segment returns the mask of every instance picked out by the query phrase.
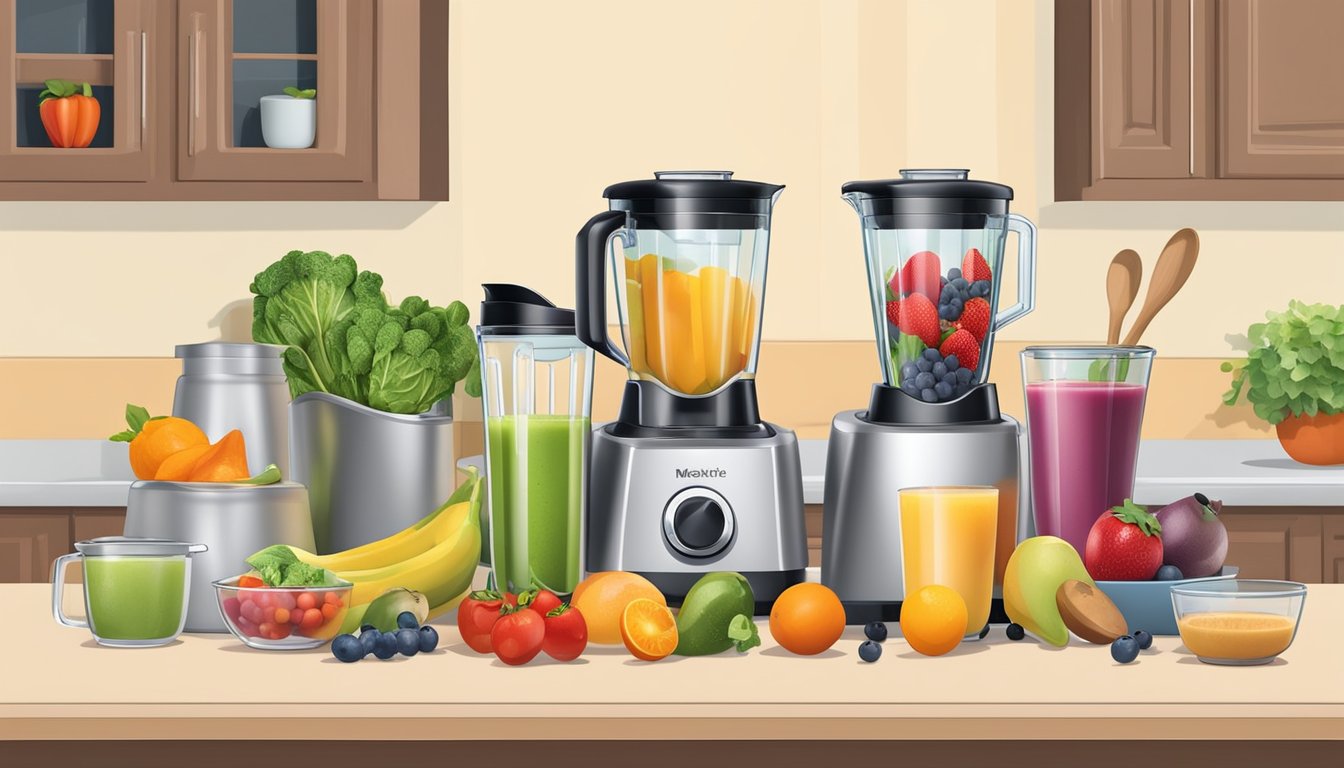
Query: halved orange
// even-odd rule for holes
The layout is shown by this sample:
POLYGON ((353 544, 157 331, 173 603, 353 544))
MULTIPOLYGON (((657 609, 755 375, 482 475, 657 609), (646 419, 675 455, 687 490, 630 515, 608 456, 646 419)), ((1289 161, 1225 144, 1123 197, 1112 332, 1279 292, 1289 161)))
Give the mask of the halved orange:
POLYGON ((655 661, 670 655, 678 645, 678 632, 674 616, 666 606, 647 598, 639 598, 630 602, 623 611, 620 624, 621 637, 626 647, 636 658, 647 661, 655 661))

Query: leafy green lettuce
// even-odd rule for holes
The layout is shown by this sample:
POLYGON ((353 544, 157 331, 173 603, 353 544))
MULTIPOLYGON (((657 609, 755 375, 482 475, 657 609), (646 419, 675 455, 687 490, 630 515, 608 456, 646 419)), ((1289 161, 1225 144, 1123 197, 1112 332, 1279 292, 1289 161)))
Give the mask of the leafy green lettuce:
POLYGON ((1332 414, 1344 411, 1344 307, 1291 301, 1287 311, 1266 313, 1267 322, 1252 324, 1246 335, 1251 347, 1245 360, 1224 362, 1221 370, 1233 373, 1231 385, 1223 399, 1225 404, 1234 405, 1243 393, 1258 417, 1274 425, 1289 416, 1332 414))

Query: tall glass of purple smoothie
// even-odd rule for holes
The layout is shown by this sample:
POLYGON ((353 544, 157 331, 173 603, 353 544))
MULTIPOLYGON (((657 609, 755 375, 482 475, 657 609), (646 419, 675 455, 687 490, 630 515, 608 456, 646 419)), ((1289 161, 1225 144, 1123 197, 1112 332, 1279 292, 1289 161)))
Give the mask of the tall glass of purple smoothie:
POLYGON ((1082 554, 1091 526, 1103 513, 1132 496, 1145 399, 1154 350, 1148 347, 1100 346, 1092 347, 1033 346, 1021 351, 1030 455, 1031 497, 1036 534, 1061 537, 1082 554))

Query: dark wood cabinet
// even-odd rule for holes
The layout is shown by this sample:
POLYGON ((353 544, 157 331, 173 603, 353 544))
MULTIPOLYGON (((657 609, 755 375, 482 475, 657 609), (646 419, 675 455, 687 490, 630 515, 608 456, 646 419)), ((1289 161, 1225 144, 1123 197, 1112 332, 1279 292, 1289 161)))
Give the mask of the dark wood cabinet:
POLYGON ((1320 0, 1057 0, 1055 54, 1055 178, 1057 199, 1344 199, 1344 60, 1336 54, 1336 38, 1344 25, 1344 3, 1320 0))
POLYGON ((1300 514, 1289 510, 1275 511, 1252 508, 1225 510, 1222 519, 1228 531, 1229 546, 1227 562, 1239 567, 1241 576, 1251 578, 1283 579, 1312 583, 1323 581, 1322 559, 1323 549, 1322 534, 1324 516, 1316 513, 1300 514))
POLYGON ((0 582, 28 583, 49 581, 52 562, 60 555, 72 550, 70 516, 58 513, 54 514, 40 510, 14 510, 0 512, 0 582))

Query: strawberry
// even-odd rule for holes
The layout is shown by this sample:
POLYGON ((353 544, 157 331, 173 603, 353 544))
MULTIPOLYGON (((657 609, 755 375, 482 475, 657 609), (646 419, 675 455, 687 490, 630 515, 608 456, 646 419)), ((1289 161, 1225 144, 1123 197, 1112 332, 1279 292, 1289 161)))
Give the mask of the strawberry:
POLYGON ((990 306, 985 299, 976 297, 969 300, 965 303, 961 317, 954 323, 955 327, 969 331, 977 342, 983 341, 989 328, 990 322, 990 306))
POLYGON ((991 279, 991 271, 981 252, 975 248, 971 248, 965 254, 962 265, 962 275, 968 282, 972 282, 991 279))
MULTIPOLYGON (((898 302, 896 323, 901 333, 918 337, 929 347, 937 347, 941 334, 937 312, 932 302, 921 293, 914 293, 898 302)), ((891 318, 892 306, 893 302, 888 302, 888 318, 891 318)))
POLYGON ((1152 579, 1163 562, 1163 546, 1161 536, 1161 524, 1144 508, 1126 498, 1125 503, 1103 514, 1092 526, 1085 545, 1084 562, 1087 571, 1095 580, 1139 581, 1152 579))
POLYGON ((897 300, 890 300, 886 302, 886 316, 889 322, 893 325, 898 325, 899 323, 898 316, 900 302, 897 300))
POLYGON ((955 354, 961 366, 975 372, 979 361, 979 343, 970 332, 964 329, 957 329, 939 346, 939 351, 945 358, 949 355, 955 354))
POLYGON ((901 296, 918 292, 936 304, 941 290, 941 268, 938 256, 930 251, 920 251, 910 256, 889 285, 894 293, 901 296))

